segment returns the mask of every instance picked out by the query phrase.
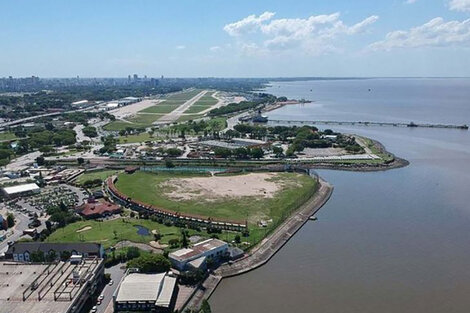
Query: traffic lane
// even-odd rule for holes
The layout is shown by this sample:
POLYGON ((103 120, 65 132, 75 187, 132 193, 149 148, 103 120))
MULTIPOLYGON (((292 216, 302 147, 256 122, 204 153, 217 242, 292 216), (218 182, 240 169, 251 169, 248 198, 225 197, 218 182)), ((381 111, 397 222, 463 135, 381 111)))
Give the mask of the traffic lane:
POLYGON ((4 241, 0 242, 0 251, 1 251, 7 247, 9 241, 15 242, 22 235, 24 230, 28 228, 29 218, 29 217, 23 214, 17 212, 13 212, 15 219, 16 223, 14 228, 14 232, 11 236, 7 237, 4 241))
POLYGON ((125 272, 125 262, 120 264, 116 265, 109 268, 105 269, 105 273, 111 274, 111 280, 113 280, 113 285, 107 284, 104 288, 101 293, 104 297, 100 305, 97 306, 97 313, 104 313, 107 307, 112 300, 112 297, 118 286, 125 272))

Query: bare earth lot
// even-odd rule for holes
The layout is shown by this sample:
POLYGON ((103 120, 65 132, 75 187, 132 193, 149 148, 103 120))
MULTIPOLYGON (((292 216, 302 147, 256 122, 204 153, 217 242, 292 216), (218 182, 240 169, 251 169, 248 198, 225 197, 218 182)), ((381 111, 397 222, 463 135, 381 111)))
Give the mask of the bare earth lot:
POLYGON ((238 197, 255 196, 267 198, 271 198, 282 188, 281 184, 270 179, 276 177, 276 173, 252 173, 247 175, 227 176, 197 177, 178 179, 171 179, 161 184, 162 190, 169 190, 165 194, 168 198, 176 200, 187 200, 198 197, 213 201, 222 197, 238 197))

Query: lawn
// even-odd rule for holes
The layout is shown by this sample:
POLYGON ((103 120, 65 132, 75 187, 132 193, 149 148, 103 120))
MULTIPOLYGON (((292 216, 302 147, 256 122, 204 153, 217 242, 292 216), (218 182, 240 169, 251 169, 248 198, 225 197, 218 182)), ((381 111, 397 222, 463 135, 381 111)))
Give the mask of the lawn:
POLYGON ((201 92, 201 90, 196 89, 194 90, 170 96, 164 101, 156 105, 147 108, 139 112, 150 113, 169 113, 171 112, 201 92))
POLYGON ((185 113, 198 113, 209 108, 210 107, 214 105, 219 101, 213 97, 212 96, 213 92, 208 92, 195 103, 184 112, 185 113))
POLYGON ((86 172, 78 177, 76 181, 77 185, 82 185, 85 181, 89 180, 100 179, 104 181, 106 178, 120 172, 117 170, 104 170, 100 171, 96 171, 86 172))
POLYGON ((222 196, 215 199, 206 200, 201 197, 195 197, 188 199, 175 200, 169 197, 164 193, 173 191, 172 187, 162 184, 173 178, 185 178, 199 176, 195 174, 191 175, 180 173, 161 173, 157 174, 139 171, 132 175, 120 174, 116 186, 120 191, 134 199, 138 199, 144 202, 164 208, 181 212, 226 219, 243 221, 248 219, 252 225, 261 219, 273 219, 273 224, 280 222, 291 212, 311 196, 316 188, 316 182, 310 176, 294 173, 280 173, 273 178, 283 187, 272 198, 255 196, 227 197, 222 196))
POLYGON ((196 120, 196 119, 204 117, 202 116, 204 115, 192 114, 190 115, 182 115, 178 118, 177 122, 184 122, 192 120, 196 120))
POLYGON ((14 140, 18 138, 14 133, 10 132, 1 132, 0 135, 0 141, 7 141, 14 140))
POLYGON ((155 135, 151 137, 149 133, 147 132, 142 132, 142 133, 134 135, 122 136, 118 137, 119 143, 123 144, 124 143, 142 143, 148 141, 160 139, 156 136, 155 135))
MULTIPOLYGON (((156 121, 164 115, 162 114, 137 114, 137 115, 127 120, 136 125, 146 125, 143 127, 149 127, 153 124, 152 123, 156 121)), ((132 127, 132 124, 128 125, 132 127)))
MULTIPOLYGON (((133 242, 148 243, 153 240, 153 235, 138 235, 136 225, 142 226, 148 229, 150 232, 155 229, 162 235, 160 242, 167 245, 169 240, 175 238, 180 238, 180 232, 179 228, 172 226, 166 226, 150 220, 145 219, 125 218, 118 219, 102 222, 91 220, 77 222, 70 224, 63 228, 58 229, 47 238, 45 242, 97 242, 102 244, 106 249, 121 241, 128 240, 133 242), (91 228, 80 232, 76 232, 86 228, 91 228)), ((188 230, 191 235, 198 234, 202 234, 194 230, 188 230)))
POLYGON ((177 104, 169 104, 166 101, 150 107, 138 112, 151 113, 162 113, 164 114, 169 113, 173 111, 182 104, 184 103, 184 102, 177 104))
POLYGON ((136 125, 119 120, 115 120, 103 126, 103 129, 107 131, 117 131, 124 130, 128 127, 136 127, 136 125))

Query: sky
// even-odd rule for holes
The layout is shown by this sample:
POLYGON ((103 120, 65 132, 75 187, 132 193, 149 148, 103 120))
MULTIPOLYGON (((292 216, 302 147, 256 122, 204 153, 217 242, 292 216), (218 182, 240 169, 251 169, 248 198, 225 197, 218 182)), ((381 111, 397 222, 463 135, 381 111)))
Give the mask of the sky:
POLYGON ((12 76, 67 77, 126 77, 130 74, 173 77, 361 77, 470 77, 470 0, 199 0, 0 0, 0 77, 12 76))

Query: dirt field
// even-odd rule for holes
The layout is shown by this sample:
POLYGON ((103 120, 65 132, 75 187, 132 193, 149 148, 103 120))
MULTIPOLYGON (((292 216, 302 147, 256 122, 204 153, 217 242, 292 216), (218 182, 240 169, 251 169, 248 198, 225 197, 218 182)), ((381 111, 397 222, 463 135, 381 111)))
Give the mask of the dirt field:
POLYGON ((272 198, 280 190, 282 186, 273 180, 278 174, 274 173, 252 173, 247 175, 227 176, 200 177, 177 179, 171 179, 161 184, 163 190, 168 190, 165 194, 167 197, 175 200, 189 200, 196 197, 200 197, 206 200, 215 200, 224 197, 231 197, 236 198, 250 196, 257 196, 267 198, 272 198))

